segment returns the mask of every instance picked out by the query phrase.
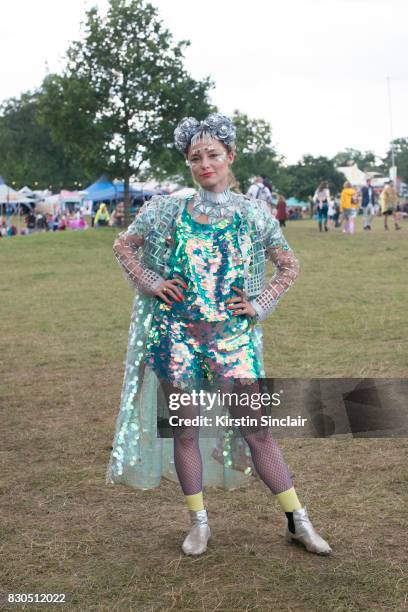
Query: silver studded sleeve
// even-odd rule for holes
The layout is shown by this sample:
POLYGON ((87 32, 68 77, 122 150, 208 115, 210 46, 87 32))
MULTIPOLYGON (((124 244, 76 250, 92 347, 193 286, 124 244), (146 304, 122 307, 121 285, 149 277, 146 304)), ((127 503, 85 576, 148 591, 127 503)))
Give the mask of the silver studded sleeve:
POLYGON ((117 237, 113 246, 113 251, 116 259, 125 274, 125 277, 133 288, 146 295, 154 295, 156 290, 164 280, 160 275, 146 266, 142 261, 143 247, 145 238, 155 221, 155 209, 154 202, 147 202, 143 206, 133 222, 128 228, 126 232, 121 232, 117 237))
POLYGON ((255 311, 259 321, 264 321, 275 308, 278 302, 281 298, 288 290, 292 286, 299 274, 299 262, 284 237, 279 226, 279 222, 273 218, 269 211, 264 211, 264 217, 262 226, 264 247, 268 257, 272 262, 275 268, 275 273, 267 283, 264 289, 251 303, 255 311))

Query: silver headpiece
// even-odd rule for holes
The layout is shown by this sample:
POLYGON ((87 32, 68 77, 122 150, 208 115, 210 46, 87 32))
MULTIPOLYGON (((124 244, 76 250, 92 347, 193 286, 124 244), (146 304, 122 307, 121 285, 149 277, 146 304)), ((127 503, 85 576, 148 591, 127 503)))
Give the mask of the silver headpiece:
POLYGON ((225 144, 226 146, 231 147, 235 141, 236 133, 236 128, 230 119, 220 113, 210 113, 206 119, 200 122, 192 117, 187 117, 181 120, 174 132, 175 144, 179 151, 186 153, 193 137, 200 135, 207 137, 214 138, 225 144))

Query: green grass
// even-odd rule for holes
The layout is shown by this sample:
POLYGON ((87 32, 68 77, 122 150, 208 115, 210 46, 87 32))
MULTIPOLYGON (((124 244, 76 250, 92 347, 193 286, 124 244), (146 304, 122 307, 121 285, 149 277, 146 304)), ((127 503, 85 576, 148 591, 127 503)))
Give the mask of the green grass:
MULTIPOLYGON (((329 541, 335 553, 328 559, 309 555, 296 546, 288 546, 281 535, 285 520, 265 486, 257 480, 250 488, 228 492, 207 486, 205 494, 214 536, 207 555, 194 559, 184 557, 179 548, 189 522, 179 487, 165 480, 156 490, 138 491, 119 486, 105 487, 104 479, 119 401, 132 295, 112 257, 111 247, 116 231, 106 228, 79 233, 65 232, 0 240, 2 332, 0 338, 2 429, 1 541, 2 545, 1 592, 68 592, 72 602, 63 609, 156 611, 169 610, 231 611, 235 610, 332 611, 406 610, 407 439, 283 439, 279 443, 296 476, 296 486, 302 501, 307 505, 315 525, 329 541)), ((406 300, 407 230, 384 233, 378 218, 373 232, 348 236, 335 232, 319 234, 314 223, 307 221, 290 223, 285 233, 301 262, 301 276, 265 326, 265 356, 268 375, 280 377, 356 376, 387 377, 407 375, 407 333, 406 300)))

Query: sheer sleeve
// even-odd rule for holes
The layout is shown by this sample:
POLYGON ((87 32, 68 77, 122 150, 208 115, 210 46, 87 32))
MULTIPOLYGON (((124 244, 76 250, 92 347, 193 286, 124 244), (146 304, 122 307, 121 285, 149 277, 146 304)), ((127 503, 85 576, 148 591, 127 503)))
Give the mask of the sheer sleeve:
POLYGON ((270 313, 274 310, 278 302, 281 298, 293 284, 298 276, 299 272, 299 263, 292 250, 288 244, 282 233, 278 222, 268 211, 264 219, 262 240, 267 254, 269 258, 273 263, 276 269, 275 273, 271 279, 267 282, 264 290, 251 303, 257 315, 259 321, 265 320, 270 313))
POLYGON ((125 232, 121 232, 116 239, 113 246, 113 251, 116 259, 125 274, 125 277, 133 288, 147 295, 153 296, 155 291, 164 280, 160 275, 146 266, 142 261, 143 245, 146 237, 151 229, 154 225, 156 218, 156 209, 154 200, 144 204, 132 223, 125 232))

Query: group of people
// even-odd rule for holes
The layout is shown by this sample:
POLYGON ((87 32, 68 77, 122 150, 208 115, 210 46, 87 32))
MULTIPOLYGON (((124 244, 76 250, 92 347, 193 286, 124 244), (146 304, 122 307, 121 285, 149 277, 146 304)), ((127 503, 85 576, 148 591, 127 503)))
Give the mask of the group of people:
MULTIPOLYGON (((42 212, 33 210, 29 210, 24 216, 25 226, 19 230, 17 226, 12 223, 11 215, 1 217, 0 222, 0 237, 14 236, 19 234, 24 235, 28 235, 39 232, 58 231, 63 231, 67 229, 87 229, 88 225, 85 219, 83 211, 77 208, 71 209, 67 207, 65 210, 58 209, 53 213, 42 212)), ((114 210, 110 215, 107 205, 104 202, 93 207, 91 218, 91 227, 112 226, 123 227, 124 221, 124 203, 120 201, 114 210)))
POLYGON ((26 217, 26 228, 21 232, 25 234, 30 234, 39 231, 64 231, 68 228, 73 229, 87 229, 87 224, 80 210, 72 211, 68 209, 65 211, 57 211, 54 213, 46 213, 38 212, 37 214, 33 211, 29 212, 26 217))
POLYGON ((8 237, 12 236, 17 235, 18 231, 15 225, 11 223, 7 223, 6 218, 2 217, 0 221, 0 238, 8 237))
POLYGON ((396 231, 402 228, 399 223, 402 214, 399 208, 399 200, 397 191, 392 180, 388 181, 384 186, 379 196, 372 185, 371 180, 367 179, 365 186, 360 190, 352 186, 350 182, 346 181, 340 194, 334 198, 331 197, 327 181, 321 181, 313 197, 318 222, 319 232, 328 231, 330 221, 335 229, 341 225, 341 217, 344 222, 342 232, 348 234, 353 234, 355 230, 355 220, 361 208, 363 215, 363 229, 369 232, 372 228, 373 217, 381 213, 384 220, 384 229, 388 230, 388 219, 392 217, 396 231))
POLYGON ((123 227, 125 215, 124 206, 124 202, 120 201, 115 207, 111 214, 109 211, 108 206, 105 202, 99 203, 94 203, 91 210, 91 227, 102 227, 106 226, 117 227, 123 227))
POLYGON ((67 229, 72 229, 76 230, 87 229, 88 226, 84 217, 80 210, 71 211, 67 209, 66 211, 57 211, 54 213, 36 212, 32 209, 24 216, 25 226, 19 230, 15 224, 3 217, 0 222, 0 237, 4 237, 15 236, 19 234, 24 235, 28 235, 40 232, 59 231, 63 231, 67 229))

